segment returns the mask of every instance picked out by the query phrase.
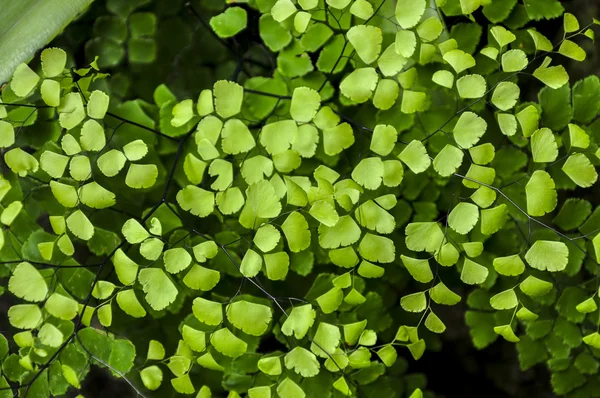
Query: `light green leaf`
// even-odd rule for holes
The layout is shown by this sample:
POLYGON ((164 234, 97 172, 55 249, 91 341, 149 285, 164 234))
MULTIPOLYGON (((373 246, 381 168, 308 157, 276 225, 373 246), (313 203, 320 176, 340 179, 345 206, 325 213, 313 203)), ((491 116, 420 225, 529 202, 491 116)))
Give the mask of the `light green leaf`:
POLYGON ((438 223, 434 222, 414 222, 407 225, 405 230, 406 236, 406 245, 408 249, 415 251, 426 251, 432 253, 440 249, 445 239, 445 236, 438 223))
POLYGON ((176 200, 182 209, 188 211, 192 214, 202 218, 208 216, 213 212, 215 199, 214 197, 214 193, 192 185, 188 185, 177 193, 176 200))
POLYGON ((76 210, 66 219, 66 223, 70 231, 76 236, 81 239, 86 241, 92 238, 94 234, 94 227, 85 214, 80 210, 76 210))
POLYGON ((568 82, 569 78, 568 74, 565 69, 562 65, 549 67, 551 60, 548 56, 546 58, 542 65, 536 69, 533 73, 534 77, 535 77, 551 88, 556 89, 561 87, 568 82))
POLYGON ((531 149, 534 162, 541 163, 553 162, 558 157, 558 150, 555 138, 551 130, 547 128, 541 128, 543 129, 536 130, 531 137, 531 149))
POLYGON ((287 336, 294 334, 296 339, 302 339, 306 334, 314 322, 316 314, 311 305, 306 303, 305 305, 294 307, 281 327, 281 331, 287 336))
POLYGON ((418 292, 411 294, 407 295, 401 298, 400 304, 405 311, 419 313, 424 311, 427 306, 427 302, 426 297, 424 292, 418 292))
POLYGON ((416 37, 414 32, 410 30, 399 30, 396 32, 395 43, 395 51, 400 55, 406 58, 408 58, 413 55, 416 48, 416 37))
POLYGON ((260 371, 266 374, 271 375, 280 375, 282 372, 281 362, 279 357, 262 357, 258 362, 258 367, 260 371))
POLYGON ((221 303, 216 302, 205 299, 201 297, 196 297, 193 302, 192 309, 194 315, 198 320, 211 326, 215 326, 221 324, 223 320, 222 306, 221 303))
POLYGON ((491 28, 490 32, 495 39, 501 47, 506 46, 516 40, 516 36, 505 28, 502 26, 498 25, 491 28))
POLYGON ((443 305, 454 305, 461 301, 461 297, 449 289, 441 282, 440 282, 429 290, 430 297, 435 303, 443 305))
POLYGON ((342 94, 355 102, 360 103, 366 102, 372 95, 377 85, 379 77, 375 68, 367 67, 356 69, 353 71, 342 80, 339 87, 342 94))
POLYGON ((166 271, 173 274, 177 273, 187 268, 191 264, 192 258, 188 251, 183 248, 173 248, 165 251, 163 259, 166 271))
POLYGON ((520 341, 520 340, 515 334, 511 326, 512 325, 504 325, 500 326, 496 326, 493 328, 495 333, 496 333, 500 335, 506 339, 507 341, 515 343, 520 341))
POLYGON ((253 250, 249 249, 246 253, 240 265, 240 271, 244 276, 249 277, 253 277, 258 274, 262 267, 262 259, 260 255, 253 250))
POLYGON ((452 88, 454 83, 454 76, 450 71, 444 70, 439 70, 434 73, 432 77, 432 81, 441 86, 448 88, 452 88))
POLYGON ((13 75, 10 85, 10 87, 15 94, 20 97, 26 97, 36 86, 40 78, 27 64, 21 62, 16 68, 13 75))
POLYGON ((417 259, 413 258, 403 255, 401 255, 402 262, 412 277, 417 281, 422 283, 426 283, 430 282, 433 278, 433 274, 430 267, 428 259, 417 259))
POLYGON ((108 109, 110 99, 108 95, 103 92, 98 90, 94 90, 90 95, 87 105, 87 112, 89 117, 96 119, 103 119, 108 109))
POLYGON ((27 262, 22 262, 16 266, 8 282, 8 290, 16 296, 26 301, 35 302, 39 302, 44 300, 48 293, 48 287, 44 278, 37 269, 27 262))
POLYGON ((554 182, 548 173, 542 170, 535 170, 525 188, 527 199, 527 211, 530 216, 543 216, 544 214, 552 212, 556 208, 557 202, 557 194, 554 182))
POLYGON ((435 170, 443 177, 447 177, 453 174, 458 168, 462 163, 463 157, 464 155, 462 151, 454 146, 449 144, 447 144, 436 156, 433 161, 433 165, 435 170))
POLYGON ((241 300, 228 305, 226 309, 227 318, 232 325, 248 334, 255 336, 260 336, 265 333, 272 319, 272 311, 270 307, 263 305, 241 300))
POLYGON ((80 93, 69 93, 62 97, 60 103, 57 109, 59 113, 59 124, 64 128, 68 130, 72 129, 85 119, 86 115, 80 93))
POLYGON ((483 283, 487 278, 489 272, 486 267, 475 262, 465 257, 462 271, 460 277, 463 282, 471 285, 483 283))
POLYGON ((519 100, 520 92, 519 86, 511 82, 500 82, 496 87, 493 92, 491 101, 497 108, 503 111, 506 111, 513 108, 519 100))
POLYGON ((246 10, 240 7, 234 7, 227 7, 224 12, 210 19, 210 25, 215 33, 222 38, 226 38, 234 36, 245 28, 247 24, 247 14, 246 10))
POLYGON ((281 226, 283 232, 284 232, 289 249, 293 252, 301 252, 309 247, 311 239, 311 233, 309 229, 309 226, 304 216, 298 212, 292 212, 286 219, 281 226))
POLYGON ((562 169, 573 182, 579 186, 585 188, 590 187, 597 181, 598 175, 595 168, 584 154, 580 153, 576 153, 569 156, 569 157, 562 167, 562 169))
POLYGON ((155 183, 158 176, 158 168, 153 164, 131 164, 128 170, 125 181, 126 185, 132 188, 137 189, 143 189, 152 187, 155 183))
POLYGON ((486 80, 480 75, 474 74, 464 76, 457 80, 456 84, 459 95, 462 98, 479 98, 484 96, 486 92, 486 80))
POLYGON ((569 251, 567 245, 561 242, 548 241, 544 240, 538 240, 530 247, 525 256, 527 263, 532 267, 540 270, 554 272, 561 271, 567 267, 569 251))
MULTIPOLYGON (((222 141, 221 143, 223 151, 228 154, 237 154, 247 152, 256 146, 255 140, 247 126, 241 121, 237 119, 231 119, 225 122, 222 132, 222 141)), ((203 159, 208 160, 208 157, 203 159)), ((218 156, 218 152, 216 156, 218 156)))
POLYGON ((534 297, 542 296, 548 293, 553 287, 552 283, 542 280, 530 275, 524 281, 520 283, 519 287, 522 292, 529 296, 534 297))
POLYGON ((567 57, 575 60, 580 62, 586 60, 586 52, 577 44, 570 40, 563 40, 559 48, 558 52, 563 55, 567 57))
MULTIPOLYGON (((284 380, 279 383, 276 390, 279 397, 284 398, 305 398, 306 395, 300 386, 299 386, 291 379, 286 377, 284 380)), ((284 1, 280 0, 278 1, 284 1)))
POLYGON ((117 293, 116 299, 119 306, 126 314, 135 318, 141 318, 145 316, 146 312, 142 305, 139 302, 134 292, 131 288, 127 290, 123 290, 117 293))
POLYGON ((54 80, 49 79, 45 79, 42 83, 40 87, 40 93, 45 103, 49 106, 54 107, 58 107, 60 104, 60 94, 61 90, 60 83, 54 80))
POLYGON ((148 303, 154 310, 158 311, 162 310, 171 304, 176 299, 178 292, 177 288, 170 278, 166 275, 162 269, 156 268, 146 268, 139 271, 138 279, 143 288, 144 292, 146 293, 145 298, 148 303))
POLYGON ((412 140, 397 157, 410 168, 413 173, 417 174, 425 171, 430 165, 431 161, 428 155, 425 147, 422 142, 417 140, 412 140))
POLYGON ((223 118, 228 118, 239 113, 242 105, 244 92, 243 87, 234 82, 220 80, 214 84, 213 89, 216 113, 223 118))
POLYGON ((349 148, 355 141, 352 128, 348 123, 342 123, 334 127, 323 130, 323 142, 324 150, 327 155, 332 156, 339 154, 345 149, 349 148))
POLYGON ((210 341, 216 350, 225 355, 232 358, 236 358, 240 356, 246 352, 247 348, 247 343, 234 335, 228 328, 222 328, 211 334, 210 341))
POLYGON ((395 17, 399 24, 402 28, 407 29, 411 28, 417 25, 425 11, 426 5, 426 0, 399 0, 396 4, 395 13, 395 17))
POLYGON ((290 261, 289 256, 286 252, 278 252, 264 255, 265 268, 265 272, 268 278, 272 280, 283 280, 286 278, 289 268, 290 261))
POLYGON ((14 173, 18 174, 22 177, 26 176, 30 172, 35 173, 38 169, 39 164, 35 157, 24 151, 20 148, 13 148, 4 154, 4 160, 6 164, 11 170, 14 173))
POLYGON ((514 255, 494 258, 493 265, 495 269, 499 274, 507 276, 517 276, 523 273, 525 269, 525 265, 518 254, 514 255))
POLYGON ((375 26, 365 25, 355 25, 349 29, 346 35, 350 43, 351 43, 361 60, 367 64, 374 62, 379 56, 381 52, 381 46, 383 39, 383 37, 381 29, 375 26))
POLYGON ((505 52, 502 56, 502 67, 504 72, 517 72, 522 70, 526 68, 529 62, 526 55, 522 50, 515 49, 505 52))
POLYGON ((127 160, 124 154, 120 151, 115 149, 111 149, 110 151, 106 152, 100 156, 97 163, 100 170, 104 175, 108 177, 112 177, 118 174, 120 170, 124 167, 127 160))
POLYGON ((140 373, 140 376, 145 387, 150 390, 153 391, 158 389, 162 383, 163 377, 163 372, 157 365, 153 365, 143 369, 140 373))
POLYGON ((490 304, 494 309, 499 310, 512 309, 518 305, 518 300, 516 294, 513 289, 509 289, 495 295, 490 298, 490 304))
POLYGON ((443 55, 443 59, 449 64, 450 64, 457 74, 459 74, 465 70, 474 67, 476 63, 473 57, 469 54, 461 50, 456 49, 447 52, 443 55))
POLYGON ((473 204, 465 202, 461 202, 455 206, 449 215, 448 220, 449 226, 458 233, 464 235, 471 231, 479 219, 479 210, 477 206, 473 204))
POLYGON ((343 298, 343 294, 342 290, 336 287, 334 287, 328 291, 317 298, 316 300, 324 314, 328 314, 333 312, 337 310, 342 302, 343 298))
POLYGON ((78 311, 78 303, 73 299, 69 297, 62 295, 58 293, 53 293, 46 302, 44 307, 51 315, 60 319, 67 320, 71 320, 77 315, 78 311))
POLYGON ((316 114, 320 106, 321 98, 317 91, 307 87, 299 87, 294 90, 291 101, 290 110, 290 114, 295 121, 300 122, 310 122, 316 114))
POLYGON ((311 377, 316 376, 319 372, 320 365, 316 357, 313 353, 302 347, 297 346, 285 355, 284 361, 287 369, 293 369, 295 372, 303 377, 311 377))
POLYGON ((253 229, 260 225, 264 219, 273 218, 277 216, 281 211, 281 205, 273 187, 268 181, 263 180, 255 183, 249 186, 246 192, 247 199, 239 218, 240 224, 246 228, 253 229))
POLYGON ((391 239, 381 236, 375 235, 367 232, 359 244, 359 252, 362 257, 368 261, 384 263, 389 263, 394 261, 395 257, 395 247, 393 242, 391 239))
POLYGON ((453 130, 453 134, 456 141, 461 147, 467 149, 475 145, 485 133, 487 128, 487 124, 483 118, 472 112, 466 112, 462 113, 453 130))
POLYGON ((107 208, 113 206, 116 202, 115 195, 94 181, 83 185, 79 191, 79 197, 82 203, 92 208, 98 209, 102 209, 107 208))

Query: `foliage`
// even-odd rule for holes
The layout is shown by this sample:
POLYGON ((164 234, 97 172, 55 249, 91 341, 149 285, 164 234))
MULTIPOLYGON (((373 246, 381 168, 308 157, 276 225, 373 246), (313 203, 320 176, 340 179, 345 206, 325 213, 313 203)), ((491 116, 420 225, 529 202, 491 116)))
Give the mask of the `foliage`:
POLYGON ((445 306, 467 305, 465 317, 475 347, 482 349, 500 337, 516 344, 523 370, 546 362, 556 394, 590 398, 597 395, 600 313, 597 307, 600 210, 591 208, 588 191, 597 182, 600 80, 593 75, 571 85, 559 57, 582 61, 586 55, 578 41, 593 39, 592 23, 583 26, 556 1, 414 1, 283 0, 211 5, 220 11, 208 20, 193 9, 226 53, 249 31, 258 29, 261 42, 234 46, 235 64, 232 74, 187 98, 178 98, 165 83, 154 88, 153 103, 115 93, 116 78, 101 72, 103 66, 155 62, 156 15, 138 9, 143 2, 106 2, 112 16, 97 21, 92 40, 108 51, 85 67, 76 67, 63 49, 51 47, 41 51, 40 63, 20 64, 1 93, 0 138, 5 168, 0 182, 2 287, 15 301, 7 313, 11 328, 0 340, 0 396, 59 396, 81 387, 92 365, 107 369, 142 396, 182 394, 293 398, 356 396, 429 397, 424 380, 407 373, 408 357, 417 360, 440 344, 445 306), (563 17, 564 38, 555 44, 526 23, 563 17), (539 102, 521 102, 523 81, 540 83, 539 102), (474 22, 447 27, 446 22, 461 14, 474 22), (472 13, 487 19, 485 36, 472 13), (248 61, 262 46, 264 58, 248 61))

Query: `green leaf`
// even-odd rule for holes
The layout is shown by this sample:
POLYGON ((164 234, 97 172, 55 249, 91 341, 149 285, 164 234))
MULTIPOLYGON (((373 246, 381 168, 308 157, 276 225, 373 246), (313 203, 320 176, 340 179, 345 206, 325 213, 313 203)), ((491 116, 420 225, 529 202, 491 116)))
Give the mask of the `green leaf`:
POLYGON ((15 134, 13 126, 9 123, 4 121, 0 121, 0 147, 5 148, 9 147, 13 145, 15 141, 15 134))
POLYGON ((563 40, 559 48, 558 52, 563 55, 567 57, 575 60, 580 62, 586 60, 586 52, 578 45, 572 41, 568 40, 563 40))
POLYGON ((449 144, 448 143, 438 154, 434 159, 433 162, 434 169, 443 177, 447 177, 453 174, 459 168, 462 163, 463 157, 464 155, 462 151, 454 146, 449 144))
POLYGON ((421 173, 427 169, 430 165, 431 161, 424 146, 421 141, 413 140, 406 147, 397 157, 404 163, 416 174, 421 173))
POLYGON ((377 189, 381 184, 384 172, 383 161, 378 157, 371 157, 369 158, 362 159, 352 172, 352 179, 365 188, 371 190, 377 189))
POLYGON ((281 205, 273 187, 269 182, 264 180, 255 183, 249 186, 246 192, 247 199, 239 218, 240 224, 246 228, 253 229, 260 225, 263 220, 276 217, 281 211, 281 205))
POLYGON ((562 169, 573 182, 579 186, 585 188, 592 186, 596 182, 598 175, 595 168, 584 154, 580 153, 576 153, 569 156, 569 157, 562 167, 562 169))
POLYGON ((542 65, 536 69, 533 73, 534 76, 548 86, 554 89, 557 89, 567 83, 569 78, 568 74, 565 69, 562 65, 549 67, 551 60, 548 56, 546 58, 542 65))
MULTIPOLYGON (((384 234, 390 234, 395 228, 396 224, 393 216, 369 199, 357 208, 355 212, 355 218, 360 224, 369 229, 384 234)), ((358 240, 360 235, 360 231, 353 222, 347 221, 343 224, 338 223, 332 231, 338 231, 339 234, 346 233, 358 240), (343 228, 347 230, 344 231, 340 230, 343 228)))
POLYGON ((243 87, 234 82, 220 80, 215 83, 213 87, 215 102, 215 107, 217 114, 223 118, 228 118, 239 113, 242 105, 244 92, 243 87))
POLYGON ((490 304, 494 309, 499 310, 511 309, 517 306, 519 302, 518 301, 516 294, 513 289, 509 289, 495 295, 490 298, 490 304))
POLYGON ((65 296, 58 293, 53 293, 46 302, 44 307, 51 315, 64 320, 71 320, 77 315, 78 311, 78 303, 74 299, 65 296))
POLYGON ((240 271, 244 276, 249 277, 253 277, 258 274, 262 267, 262 259, 260 255, 253 250, 249 249, 246 253, 240 265, 240 271))
POLYGON ((250 150, 256 146, 254 138, 246 125, 241 121, 237 119, 229 119, 224 125, 222 132, 222 146, 223 152, 230 154, 236 154, 250 151, 250 150))
POLYGON ((553 211, 557 204, 557 194, 554 182, 548 173, 542 170, 537 170, 532 175, 525 188, 527 199, 527 211, 530 216, 542 216, 553 211))
POLYGON ((276 390, 279 397, 284 398, 305 398, 306 395, 300 386, 299 386, 293 381, 289 378, 286 377, 284 380, 279 383, 276 390))
POLYGON ((303 251, 309 247, 311 239, 311 233, 309 229, 309 225, 303 215, 298 212, 292 212, 286 219, 281 226, 282 230, 283 231, 290 250, 295 253, 303 251))
POLYGON ((591 313, 597 310, 598 307, 595 301, 594 297, 590 297, 576 306, 577 311, 581 312, 582 313, 591 313))
POLYGON ((282 22, 295 13, 297 10, 294 4, 289 0, 278 0, 271 9, 271 13, 276 22, 282 22))
POLYGON ((534 162, 541 163, 553 162, 557 158, 558 154, 557 144, 556 143, 555 138, 551 130, 547 128, 541 128, 543 129, 536 130, 531 137, 531 149, 534 162))
POLYGON ((538 240, 530 247, 525 256, 526 262, 532 267, 544 271, 556 272, 564 270, 568 262, 569 249, 564 243, 544 240, 538 240))
POLYGON ((477 206, 471 203, 461 202, 455 206, 448 216, 448 225, 459 234, 466 234, 472 230, 479 218, 479 210, 477 206))
POLYGON ((530 275, 519 285, 520 289, 524 293, 529 296, 534 297, 542 296, 548 293, 553 287, 552 283, 542 280, 530 275))
POLYGON ((198 297, 193 300, 192 310, 194 315, 198 320, 211 326, 215 326, 221 324, 223 320, 222 306, 221 303, 215 302, 198 297))
POLYGON ((14 173, 18 174, 22 177, 26 176, 30 172, 35 173, 38 169, 39 164, 37 160, 31 155, 24 151, 20 148, 15 148, 10 150, 4 154, 4 160, 6 164, 11 170, 14 173))
MULTIPOLYGON (((262 40, 269 49, 274 52, 278 52, 288 45, 292 39, 292 36, 289 31, 284 28, 276 21, 273 18, 270 14, 264 14, 260 17, 259 24, 259 33, 262 40)), ((303 38, 309 34, 311 28, 309 28, 308 32, 303 35, 303 38)))
POLYGON ((172 109, 172 113, 173 117, 169 123, 174 127, 179 127, 183 126, 187 123, 192 119, 194 115, 193 108, 193 101, 190 99, 186 99, 174 105, 172 109))
POLYGON ((489 272, 486 267, 475 262, 465 257, 460 279, 465 283, 473 285, 474 284, 480 284, 484 282, 487 278, 489 272))
POLYGON ((60 94, 61 88, 59 82, 49 79, 45 79, 42 83, 40 87, 40 93, 45 103, 49 106, 54 107, 58 107, 60 104, 60 94))
POLYGON ((71 130, 80 124, 85 119, 86 115, 80 93, 69 93, 62 97, 60 103, 57 109, 59 113, 59 123, 64 129, 71 130))
POLYGON ((228 305, 226 309, 227 318, 232 325, 248 334, 255 336, 260 336, 265 333, 272 319, 272 311, 270 307, 261 304, 257 304, 243 300, 241 300, 228 305))
POLYGON ((317 298, 316 300, 324 314, 328 314, 334 311, 339 307, 342 302, 343 298, 343 293, 341 289, 334 287, 328 291, 317 298))
POLYGON ((499 274, 507 276, 517 276, 523 273, 525 269, 525 265, 518 254, 504 257, 498 257, 494 258, 493 263, 494 268, 499 274))
POLYGON ((173 274, 177 273, 187 268, 191 264, 192 258, 188 251, 183 248, 174 248, 165 251, 163 259, 166 271, 173 274))
POLYGON ((227 38, 235 35, 244 29, 247 24, 247 13, 242 7, 227 7, 224 12, 210 19, 210 25, 215 33, 220 37, 227 38))
POLYGON ((427 302, 426 297, 424 292, 419 292, 417 293, 410 294, 401 298, 400 304, 405 311, 412 312, 417 312, 415 313, 423 312, 427 306, 427 302))
POLYGON ((192 185, 189 185, 179 191, 176 197, 177 202, 182 209, 188 211, 192 214, 202 218, 208 216, 213 212, 215 199, 214 197, 214 193, 192 185))
POLYGON ((456 84, 459 95, 462 98, 479 98, 484 96, 486 92, 486 83, 485 79, 480 75, 474 74, 464 76, 457 80, 456 84))
POLYGON ((498 108, 503 111, 506 111, 513 108, 519 100, 520 91, 519 87, 515 84, 511 82, 500 82, 496 87, 493 92, 491 102, 498 108))
POLYGON ((475 59, 469 54, 461 50, 456 49, 447 52, 443 55, 443 59, 449 64, 450 64, 457 74, 459 74, 467 69, 474 67, 476 64, 475 59))
POLYGON ((162 383, 163 377, 163 372, 157 365, 153 365, 143 369, 140 373, 140 376, 145 387, 150 390, 153 391, 158 389, 162 383))
POLYGON ((515 343, 520 341, 520 339, 515 335, 511 325, 504 325, 500 326, 496 326, 493 328, 494 332, 495 332, 505 338, 507 341, 515 343))
POLYGON ((311 344, 310 350, 318 356, 322 358, 327 358, 334 354, 334 353, 340 344, 341 334, 338 326, 323 322, 320 322, 311 344))
POLYGON ((22 262, 16 266, 8 282, 8 290, 16 296, 30 302, 39 302, 44 300, 48 293, 48 287, 44 278, 37 269, 27 262, 22 262))
POLYGON ((434 73, 432 77, 432 81, 441 86, 448 88, 452 88, 454 83, 454 76, 450 71, 444 70, 439 70, 434 73))
POLYGON ((295 372, 303 377, 311 377, 316 376, 319 372, 320 365, 315 355, 311 352, 304 348, 297 346, 285 355, 284 361, 287 369, 293 369, 295 372))
POLYGON ((425 11, 426 5, 426 0, 401 0, 396 3, 395 14, 396 19, 399 24, 402 28, 407 29, 411 28, 417 25, 425 11))
POLYGON ((502 55, 502 67, 504 72, 517 72, 522 70, 526 68, 528 64, 528 60, 526 54, 521 50, 512 49, 508 51, 502 55))
POLYGON ((177 298, 178 291, 175 285, 163 270, 158 268, 146 268, 139 271, 138 279, 146 294, 145 298, 148 303, 154 310, 159 311, 170 305, 177 298))
POLYGON ((406 245, 408 249, 415 251, 421 251, 434 252, 440 249, 445 238, 444 234, 439 225, 435 222, 415 222, 408 224, 405 230, 406 236, 406 245))
POLYGON ((126 314, 131 316, 135 318, 140 318, 146 316, 146 311, 139 302, 133 290, 129 289, 130 290, 123 290, 117 293, 116 299, 119 306, 126 314))
POLYGON ((399 30, 396 32, 395 43, 395 51, 400 55, 406 58, 408 58, 413 55, 416 48, 416 37, 413 31, 409 30, 399 30))
POLYGON ((422 283, 426 283, 430 282, 433 278, 433 274, 430 267, 428 259, 417 259, 413 258, 403 255, 401 255, 402 262, 412 277, 417 281, 422 283))
POLYGON ((240 356, 246 352, 247 348, 247 343, 234 335, 228 328, 222 328, 211 334, 210 341, 216 350, 225 355, 229 357, 236 358, 240 356))
POLYGON ((350 28, 346 34, 346 36, 363 62, 369 64, 375 61, 380 55, 383 38, 381 29, 375 26, 363 25, 357 25, 350 28))
POLYGON ((155 183, 158 176, 158 168, 153 164, 131 164, 128 170, 125 181, 126 185, 132 188, 137 189, 143 189, 152 187, 155 183))
POLYGON ((285 279, 289 269, 289 255, 285 252, 277 252, 273 253, 264 255, 265 267, 266 274, 269 279, 274 280, 281 280, 285 279))
POLYGON ((381 236, 375 235, 367 232, 359 244, 359 252, 362 257, 368 261, 386 263, 394 262, 395 257, 395 247, 393 242, 391 239, 381 236))
POLYGON ((290 114, 295 121, 300 122, 310 122, 316 114, 320 106, 321 98, 317 91, 307 87, 299 87, 294 90, 291 101, 290 110, 290 114))
POLYGON ((339 89, 343 95, 358 103, 362 103, 370 99, 377 85, 379 77, 374 67, 357 68, 344 78, 340 84, 339 89))
POLYGON ((500 205, 490 209, 481 210, 481 216, 480 214, 481 224, 481 232, 486 235, 491 235, 498 231, 503 227, 505 223, 507 218, 508 212, 507 208, 505 204, 500 205))
POLYGON ((593 120, 600 110, 600 80, 597 76, 591 75, 573 85, 573 118, 575 121, 587 124, 593 120))
POLYGON ((487 128, 487 124, 484 119, 483 119, 473 112, 466 112, 462 113, 453 130, 453 134, 456 141, 461 147, 467 149, 475 145, 483 135, 487 128))
POLYGON ((260 370, 262 372, 269 375, 280 375, 282 372, 281 362, 279 357, 262 357, 258 362, 258 367, 260 370))
POLYGON ((112 177, 118 174, 120 170, 124 167, 127 160, 125 156, 121 151, 114 149, 109 151, 102 154, 98 160, 98 167, 103 174, 108 177, 112 177))
POLYGON ((94 234, 94 227, 85 214, 80 210, 76 210, 66 219, 66 223, 70 231, 76 236, 81 239, 86 241, 92 238, 94 234))
POLYGON ((316 314, 311 305, 306 303, 305 305, 294 307, 281 327, 281 332, 288 336, 294 335, 296 339, 302 339, 306 334, 314 322, 316 314))

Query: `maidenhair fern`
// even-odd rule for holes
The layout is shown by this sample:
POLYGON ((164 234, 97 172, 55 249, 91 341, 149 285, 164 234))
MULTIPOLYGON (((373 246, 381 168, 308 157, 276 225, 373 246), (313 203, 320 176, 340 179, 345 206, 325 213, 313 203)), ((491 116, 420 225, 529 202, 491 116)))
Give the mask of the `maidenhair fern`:
POLYGON ((122 99, 98 65, 115 65, 126 55, 132 64, 150 62, 155 56, 156 16, 114 2, 107 2, 112 15, 97 19, 91 43, 115 52, 78 69, 60 47, 42 50, 39 63, 20 64, 0 95, 0 145, 5 166, 0 181, 1 277, 11 303, 7 316, 11 327, 0 336, 0 396, 50 397, 80 389, 92 365, 106 368, 141 396, 195 395, 262 398, 434 396, 407 371, 407 357, 417 360, 439 344, 446 327, 443 306, 466 305, 466 319, 475 347, 483 349, 500 337, 515 344, 523 370, 545 362, 556 394, 588 398, 597 395, 600 348, 598 293, 600 246, 600 210, 590 203, 598 177, 600 81, 595 75, 571 84, 563 60, 584 61, 583 41, 595 39, 591 21, 579 22, 556 1, 382 0, 265 0, 225 5, 209 20, 192 10, 223 45, 222 52, 252 29, 258 30, 257 52, 263 51, 275 70, 259 77, 246 69, 248 59, 241 54, 232 78, 218 81, 190 98, 179 98, 164 84, 155 88, 152 102, 122 99), (561 17, 565 23, 563 39, 554 43, 536 29, 534 21, 561 17), (537 102, 526 102, 525 84, 541 87, 537 102), (449 24, 451 17, 464 15, 464 23, 449 24))

